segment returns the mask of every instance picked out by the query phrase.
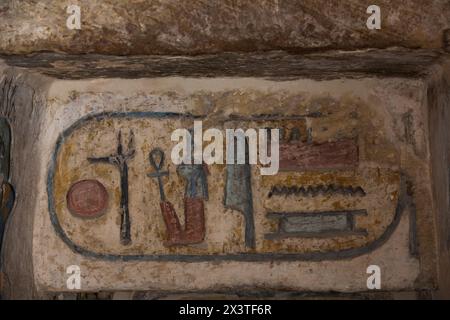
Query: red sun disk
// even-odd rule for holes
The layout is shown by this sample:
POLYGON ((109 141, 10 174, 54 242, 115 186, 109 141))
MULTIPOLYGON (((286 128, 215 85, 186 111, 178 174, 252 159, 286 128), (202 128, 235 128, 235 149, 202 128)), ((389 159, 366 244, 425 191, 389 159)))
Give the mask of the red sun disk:
POLYGON ((108 194, 106 189, 103 184, 96 180, 82 180, 73 184, 68 191, 66 199, 68 208, 71 213, 76 216, 86 218, 95 218, 104 214, 106 210, 108 201, 108 194))

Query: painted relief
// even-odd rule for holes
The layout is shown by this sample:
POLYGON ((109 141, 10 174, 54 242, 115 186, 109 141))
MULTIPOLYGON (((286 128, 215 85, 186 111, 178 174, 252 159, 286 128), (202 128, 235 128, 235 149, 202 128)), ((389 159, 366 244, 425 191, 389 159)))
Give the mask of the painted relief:
POLYGON ((120 210, 119 208, 120 216, 120 240, 122 244, 127 245, 132 242, 130 232, 131 226, 129 209, 128 180, 128 161, 133 158, 135 153, 134 144, 134 136, 133 131, 131 131, 128 144, 128 150, 124 151, 122 140, 122 133, 120 130, 118 134, 117 152, 109 156, 101 157, 88 157, 88 161, 91 163, 104 163, 113 165, 118 169, 120 177, 120 210))
MULTIPOLYGON (((84 255, 101 259, 197 261, 220 260, 264 261, 273 259, 288 260, 319 260, 349 258, 363 254, 381 246, 390 236, 399 222, 406 200, 404 178, 392 159, 398 156, 382 157, 382 153, 394 150, 387 144, 370 145, 373 138, 360 121, 342 122, 342 128, 327 128, 335 121, 325 114, 306 116, 257 115, 249 117, 230 116, 225 122, 214 124, 215 128, 277 128, 281 130, 280 153, 280 172, 273 176, 260 176, 257 165, 242 164, 204 165, 175 165, 170 160, 171 147, 175 144, 169 140, 174 129, 192 127, 195 117, 179 114, 143 112, 114 112, 88 116, 79 120, 61 134, 57 142, 48 176, 48 190, 50 217, 57 234, 75 251, 84 255)), ((357 118, 356 110, 348 110, 353 117, 357 118)))

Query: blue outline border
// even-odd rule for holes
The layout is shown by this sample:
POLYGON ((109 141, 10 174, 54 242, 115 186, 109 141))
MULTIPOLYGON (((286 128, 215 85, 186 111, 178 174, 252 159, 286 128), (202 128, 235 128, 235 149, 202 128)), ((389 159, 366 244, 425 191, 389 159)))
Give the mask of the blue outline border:
POLYGON ((91 258, 110 261, 167 261, 190 262, 223 261, 239 261, 250 262, 273 261, 318 261, 347 259, 357 257, 368 253, 380 247, 389 239, 396 229, 400 222, 403 211, 410 201, 406 192, 406 178, 401 174, 400 189, 400 194, 393 221, 379 238, 364 247, 348 249, 340 251, 304 253, 247 253, 225 254, 197 255, 173 254, 155 255, 121 255, 97 253, 84 248, 74 243, 67 235, 60 225, 56 212, 53 193, 54 185, 55 168, 61 147, 66 139, 76 130, 82 127, 86 122, 93 121, 100 121, 104 119, 111 118, 133 119, 134 118, 172 118, 201 119, 205 117, 201 116, 196 116, 189 114, 184 114, 168 112, 104 112, 100 113, 88 115, 79 119, 59 135, 57 140, 55 149, 50 163, 47 180, 48 207, 51 221, 56 233, 67 246, 75 253, 91 258))

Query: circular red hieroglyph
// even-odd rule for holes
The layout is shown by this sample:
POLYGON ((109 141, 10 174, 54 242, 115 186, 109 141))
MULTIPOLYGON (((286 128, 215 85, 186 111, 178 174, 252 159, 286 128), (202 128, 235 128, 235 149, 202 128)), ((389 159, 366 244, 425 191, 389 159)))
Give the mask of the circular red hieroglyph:
POLYGON ((95 218, 104 214, 106 210, 108 202, 108 194, 106 189, 103 184, 96 180, 82 180, 73 184, 68 191, 66 199, 67 201, 67 206, 70 212, 74 215, 85 218, 95 218))

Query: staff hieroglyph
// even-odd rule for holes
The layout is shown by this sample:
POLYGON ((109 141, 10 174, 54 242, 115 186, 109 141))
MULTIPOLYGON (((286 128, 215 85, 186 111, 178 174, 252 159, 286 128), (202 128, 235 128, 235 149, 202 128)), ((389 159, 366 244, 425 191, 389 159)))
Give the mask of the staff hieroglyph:
POLYGON ((119 169, 120 175, 121 198, 120 203, 120 214, 121 218, 120 233, 120 240, 123 245, 127 245, 131 243, 131 237, 130 230, 131 226, 128 199, 128 160, 134 157, 135 153, 134 142, 134 134, 131 130, 128 146, 128 150, 124 153, 122 142, 122 134, 119 130, 118 139, 117 153, 109 156, 96 158, 92 157, 87 159, 92 163, 106 163, 114 165, 119 169))

